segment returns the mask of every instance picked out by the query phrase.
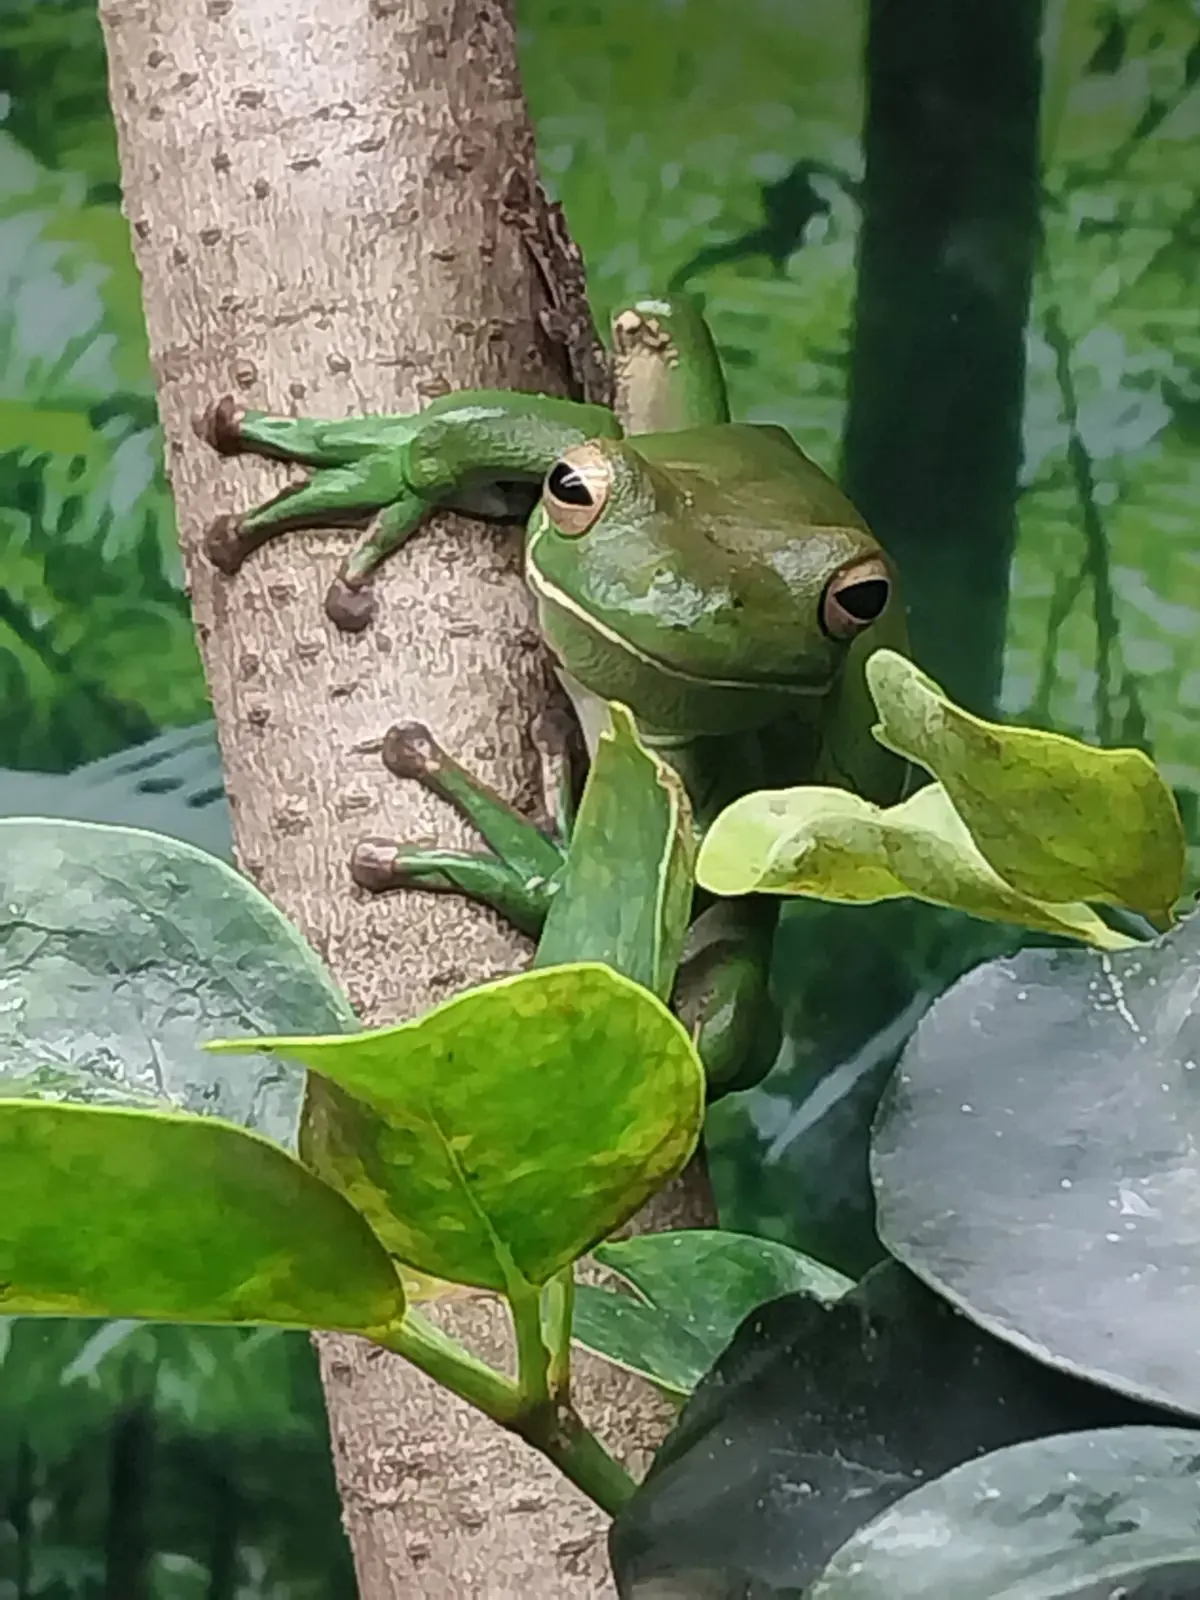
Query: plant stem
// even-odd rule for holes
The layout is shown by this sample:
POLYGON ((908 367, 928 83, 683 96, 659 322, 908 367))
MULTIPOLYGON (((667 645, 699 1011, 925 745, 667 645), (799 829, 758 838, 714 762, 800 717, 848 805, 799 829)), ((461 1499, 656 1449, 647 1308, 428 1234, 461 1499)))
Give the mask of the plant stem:
MULTIPOLYGON (((541 1354, 520 1350, 521 1340, 532 1341, 533 1329, 529 1304, 512 1305, 523 1379, 530 1364, 535 1387, 540 1369, 543 1397, 532 1400, 522 1386, 478 1360, 410 1306, 401 1323, 376 1335, 374 1341, 407 1359, 443 1387, 491 1417, 541 1453, 603 1510, 614 1517, 635 1492, 636 1483, 593 1433, 588 1430, 571 1405, 550 1400, 547 1382, 547 1350, 542 1340, 540 1295, 530 1299, 537 1324, 537 1347, 541 1354)), ((569 1317, 564 1326, 569 1339, 569 1317)))
POLYGON ((520 1419, 513 1429, 555 1465, 571 1481, 605 1512, 614 1518, 634 1495, 637 1483, 582 1421, 571 1405, 544 1406, 520 1419))
POLYGON ((549 1351, 548 1381, 551 1397, 557 1401, 568 1397, 570 1384, 571 1334, 574 1304, 574 1265, 572 1264, 548 1283, 545 1290, 544 1319, 545 1336, 549 1351))
POLYGON ((541 1291, 517 1279, 514 1273, 507 1292, 516 1343, 518 1383, 522 1410, 531 1414, 548 1403, 550 1398, 549 1373, 550 1354, 543 1336, 541 1291))
POLYGON ((378 1337, 379 1343, 408 1360, 441 1385, 505 1426, 513 1426, 523 1410, 522 1397, 517 1383, 478 1360, 410 1306, 401 1322, 378 1337))

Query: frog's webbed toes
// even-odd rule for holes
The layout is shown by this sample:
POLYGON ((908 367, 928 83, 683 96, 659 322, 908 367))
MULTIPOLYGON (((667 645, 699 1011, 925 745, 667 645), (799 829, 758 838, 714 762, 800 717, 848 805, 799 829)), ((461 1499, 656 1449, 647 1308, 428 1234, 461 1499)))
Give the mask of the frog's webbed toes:
POLYGON ((376 610, 375 597, 369 588, 351 583, 339 575, 331 584, 327 592, 324 605, 326 614, 339 630, 346 633, 355 633, 365 630, 374 618, 376 610))
POLYGON ((236 574, 254 547, 243 535, 240 518, 233 514, 222 514, 212 521, 203 538, 204 553, 212 565, 228 576, 236 574))
POLYGON ((195 431, 209 446, 222 455, 231 456, 243 453, 246 447, 241 428, 246 409, 239 405, 233 396, 225 395, 213 403, 196 419, 195 431))

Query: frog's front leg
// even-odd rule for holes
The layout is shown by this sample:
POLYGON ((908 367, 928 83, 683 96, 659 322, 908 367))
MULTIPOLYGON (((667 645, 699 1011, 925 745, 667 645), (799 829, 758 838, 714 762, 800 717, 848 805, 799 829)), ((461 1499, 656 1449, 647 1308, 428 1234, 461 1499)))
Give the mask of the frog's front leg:
POLYGON ((511 923, 534 938, 539 935, 565 862, 567 841, 556 829, 553 835, 543 832, 487 785, 466 770, 438 745, 424 725, 412 723, 391 728, 383 740, 382 759, 396 777, 414 780, 459 811, 491 848, 489 852, 454 851, 369 837, 358 844, 351 859, 351 874, 358 885, 376 894, 404 887, 464 895, 494 908, 511 923))
POLYGON ((561 452, 590 438, 621 436, 615 418, 603 409, 536 395, 480 391, 442 397, 419 413, 340 421, 280 417, 241 408, 228 396, 212 406, 198 425, 202 437, 222 455, 254 454, 312 468, 308 481, 290 487, 250 512, 217 518, 208 531, 204 549, 214 565, 230 576, 265 542, 293 529, 350 525, 367 529, 366 537, 345 561, 326 598, 326 613, 343 631, 358 631, 370 621, 371 605, 365 587, 375 570, 439 507, 499 522, 524 522, 536 502, 541 481, 561 452))

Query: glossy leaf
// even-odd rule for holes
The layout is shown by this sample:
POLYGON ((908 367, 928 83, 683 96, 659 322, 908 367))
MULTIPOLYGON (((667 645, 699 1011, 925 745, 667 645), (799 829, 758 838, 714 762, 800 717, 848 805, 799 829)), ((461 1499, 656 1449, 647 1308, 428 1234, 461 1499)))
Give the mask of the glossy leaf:
MULTIPOLYGON (((335 1091, 314 1096, 302 1143, 303 1157, 362 1210, 398 1260, 432 1277, 503 1292, 514 1280, 540 1285, 627 1219, 688 1160, 699 1137, 704 1105, 703 1069, 683 1027, 652 994, 602 965, 580 964, 525 973, 467 991, 409 1024, 342 1037, 261 1039, 257 1048, 303 1063, 335 1091)), ((216 1048, 243 1052, 250 1043, 233 1040, 216 1048)))
POLYGON ((363 1331, 380 1330, 402 1317, 405 1300, 387 1252, 347 1201, 275 1144, 217 1118, 7 1099, 0 1102, 0 1159, 5 1204, 0 1209, 0 1312, 209 1322, 257 1323, 363 1331))
POLYGON ((855 1536, 839 1552, 807 1594, 807 1600, 1013 1600, 1095 1600, 1122 1595, 1183 1597, 1200 1591, 1200 1431, 1126 1426, 1021 1443, 965 1465, 912 1492, 855 1536))
POLYGON ((673 1395, 686 1398, 702 1379, 748 1314, 759 1306, 788 1293, 804 1291, 822 1300, 835 1300, 854 1286, 852 1280, 778 1242, 720 1230, 699 1229, 639 1236, 598 1246, 593 1257, 620 1277, 633 1293, 580 1283, 576 1290, 574 1333, 577 1342, 621 1366, 639 1372, 673 1395))
POLYGON ((285 1145, 294 1142, 304 1075, 267 1056, 232 1062, 205 1053, 203 1040, 221 1032, 304 1026, 332 1031, 353 1024, 349 1006, 316 956, 292 926, 246 878, 215 858, 178 841, 127 828, 33 818, 0 820, 0 1096, 51 1098, 89 1104, 175 1107, 257 1128, 285 1145))
POLYGON ((633 718, 624 705, 608 705, 609 727, 600 734, 572 834, 568 863, 543 928, 534 965, 545 968, 580 958, 602 961, 666 1000, 671 994, 688 929, 693 899, 694 838, 687 794, 675 772, 641 744, 633 718))
POLYGON ((736 801, 718 817, 702 843, 697 870, 698 883, 715 893, 729 896, 755 892, 807 896, 860 905, 909 896, 989 920, 1010 923, 1111 948, 1126 945, 1129 939, 1112 932, 1090 908, 1080 903, 1053 905, 1029 898, 1003 881, 984 859, 941 786, 933 783, 899 805, 884 808, 845 790, 816 786, 753 793, 736 801))
POLYGON ((1033 950, 977 968, 934 1004, 914 1033, 880 1107, 872 1148, 880 1233, 889 1250, 988 1328, 1047 1361, 1130 1393, 1200 1416, 1200 1284, 1196 1276, 1197 1143, 1200 1138, 1200 914, 1151 945, 1122 954, 1033 950))
POLYGON ((667 1593, 714 1600, 798 1596, 853 1533, 928 1479, 982 1454, 1023 1440, 1081 1429, 1171 1420, 1161 1413, 1053 1371, 983 1333, 894 1264, 886 1264, 832 1306, 802 1294, 779 1299, 753 1313, 686 1406, 641 1487, 613 1525, 609 1546, 621 1600, 650 1600, 667 1593))
POLYGON ((1002 879, 1026 897, 1057 903, 1087 901, 1129 907, 1164 927, 1182 890, 1187 845, 1175 797, 1150 758, 1138 749, 1099 749, 1059 734, 986 722, 957 707, 933 681, 897 652, 882 649, 870 658, 865 671, 880 717, 875 736, 889 748, 925 767, 941 782, 983 856, 1002 879))

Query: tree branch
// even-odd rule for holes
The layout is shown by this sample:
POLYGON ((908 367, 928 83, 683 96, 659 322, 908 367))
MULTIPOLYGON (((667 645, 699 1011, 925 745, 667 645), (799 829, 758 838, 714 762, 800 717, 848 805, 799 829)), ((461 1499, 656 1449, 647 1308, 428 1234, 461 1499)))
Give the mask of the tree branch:
MULTIPOLYGON (((594 338, 535 175, 532 136, 516 70, 511 3, 489 0, 253 0, 101 0, 128 215, 132 225, 193 611, 215 707, 240 864, 311 940, 369 1024, 398 1020, 523 962, 528 947, 488 913, 463 901, 413 894, 371 900, 352 887, 346 865, 354 842, 371 832, 469 845, 459 820, 417 786, 397 784, 364 748, 394 722, 418 718, 494 786, 532 808, 538 776, 528 725, 548 699, 546 666, 520 574, 520 542, 440 518, 381 575, 376 624, 353 638, 335 633, 320 605, 346 544, 335 532, 287 537, 258 552, 233 581, 217 575, 201 556, 201 536, 214 513, 255 504, 281 479, 257 460, 222 465, 193 433, 193 417, 229 390, 253 407, 318 416, 411 410, 449 388, 490 386, 564 392, 596 365, 594 338), (530 239, 557 241, 537 263, 530 239)), ((357 1339, 318 1338, 338 1476, 363 1599, 611 1593, 602 1515, 532 1451, 390 1353, 357 1339)), ((651 1386, 583 1354, 576 1363, 575 1396, 582 1414, 632 1472, 641 1472, 672 1416, 651 1386)), ((464 1294, 425 1308, 432 1320, 495 1368, 511 1371, 511 1340, 500 1302, 464 1294)))

